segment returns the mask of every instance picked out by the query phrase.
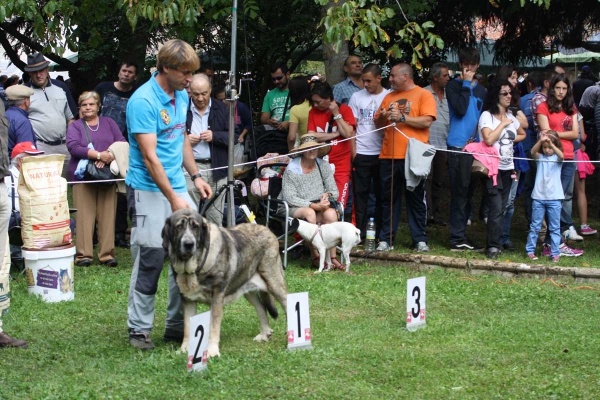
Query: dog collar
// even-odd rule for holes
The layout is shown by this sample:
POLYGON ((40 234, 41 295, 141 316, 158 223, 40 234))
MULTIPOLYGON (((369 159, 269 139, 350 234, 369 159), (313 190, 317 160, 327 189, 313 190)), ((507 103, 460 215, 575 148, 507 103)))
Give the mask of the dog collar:
POLYGON ((323 239, 323 238, 321 230, 321 224, 318 224, 317 227, 317 231, 316 229, 313 235, 310 240, 311 245, 313 241, 317 234, 320 234, 322 241, 323 239))

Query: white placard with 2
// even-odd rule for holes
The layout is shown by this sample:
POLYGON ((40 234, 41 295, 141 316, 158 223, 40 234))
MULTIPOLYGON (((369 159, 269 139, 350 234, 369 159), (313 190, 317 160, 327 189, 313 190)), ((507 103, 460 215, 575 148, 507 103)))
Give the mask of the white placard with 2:
POLYGON ((196 315, 190 318, 190 326, 187 365, 188 372, 195 371, 201 371, 207 368, 207 351, 209 339, 210 323, 210 311, 196 315))
POLYGON ((288 350, 299 349, 312 349, 311 339, 312 339, 310 324, 308 292, 303 292, 299 293, 292 293, 287 295, 287 317, 288 327, 287 331, 288 345, 288 350))
POLYGON ((420 277, 407 280, 407 296, 406 319, 406 327, 410 332, 426 326, 426 277, 420 277))

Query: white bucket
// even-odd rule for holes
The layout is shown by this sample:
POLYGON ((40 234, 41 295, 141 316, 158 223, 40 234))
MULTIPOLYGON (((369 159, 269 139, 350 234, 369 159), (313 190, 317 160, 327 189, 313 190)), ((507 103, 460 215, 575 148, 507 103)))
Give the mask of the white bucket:
POLYGON ((22 249, 22 253, 24 260, 29 293, 41 296, 42 300, 49 302, 69 301, 74 299, 74 256, 76 252, 75 245, 71 245, 41 250, 22 249))

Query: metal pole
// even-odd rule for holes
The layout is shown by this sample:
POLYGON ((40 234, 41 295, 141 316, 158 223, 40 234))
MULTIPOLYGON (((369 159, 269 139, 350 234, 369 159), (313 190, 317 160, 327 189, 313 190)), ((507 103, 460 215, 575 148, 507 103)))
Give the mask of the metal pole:
POLYGON ((237 98, 236 77, 236 58, 237 36, 237 12, 238 0, 233 0, 232 13, 231 57, 231 66, 229 78, 229 93, 228 91, 230 105, 229 126, 228 161, 228 211, 227 226, 232 228, 235 224, 234 184, 234 175, 233 164, 234 160, 235 118, 235 103, 237 98))

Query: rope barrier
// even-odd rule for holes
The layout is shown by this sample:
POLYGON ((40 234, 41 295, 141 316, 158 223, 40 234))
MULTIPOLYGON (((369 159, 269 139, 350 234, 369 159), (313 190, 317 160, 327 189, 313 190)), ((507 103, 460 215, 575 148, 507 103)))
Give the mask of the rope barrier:
MULTIPOLYGON (((392 127, 408 140, 410 138, 397 127, 396 123, 392 123, 383 127, 356 135, 352 137, 332 140, 328 143, 323 143, 322 145, 311 148, 312 149, 298 151, 293 153, 283 154, 261 160, 261 162, 276 160, 283 156, 298 155, 310 150, 330 146, 336 146, 340 143, 355 139, 360 136, 366 135, 392 127)), ((546 162, 558 162, 556 161, 535 159, 524 157, 503 157, 499 155, 495 155, 475 153, 470 153, 458 150, 442 149, 435 148, 436 152, 440 151, 450 153, 475 155, 483 157, 508 158, 515 160, 546 162)), ((68 181, 67 184, 72 185, 77 184, 119 182, 124 181, 124 179, 115 179, 113 180, 91 181, 68 181)), ((600 164, 600 160, 589 161, 577 160, 563 160, 562 163, 583 163, 588 162, 594 164, 600 164)), ((239 167, 257 165, 257 160, 232 165, 234 168, 239 167)), ((219 170, 229 168, 227 166, 213 168, 200 170, 201 174, 203 172, 219 170)))

